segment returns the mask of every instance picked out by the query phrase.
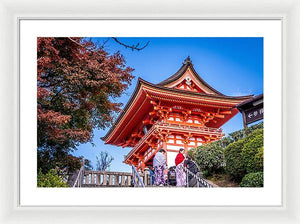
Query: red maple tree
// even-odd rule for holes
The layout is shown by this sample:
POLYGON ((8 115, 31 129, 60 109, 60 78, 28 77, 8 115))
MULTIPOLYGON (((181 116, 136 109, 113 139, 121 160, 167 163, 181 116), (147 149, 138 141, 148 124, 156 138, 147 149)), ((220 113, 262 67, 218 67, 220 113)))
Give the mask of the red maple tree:
POLYGON ((73 149, 81 143, 85 143, 92 140, 93 132, 93 128, 104 128, 110 125, 114 117, 114 114, 120 111, 121 104, 115 102, 115 99, 121 95, 131 82, 133 78, 132 73, 133 69, 127 66, 124 57, 118 52, 111 54, 105 51, 103 47, 95 45, 91 40, 76 37, 70 38, 57 38, 41 37, 37 39, 37 111, 38 131, 37 135, 38 149, 42 150, 63 151, 67 154, 68 150, 73 149))

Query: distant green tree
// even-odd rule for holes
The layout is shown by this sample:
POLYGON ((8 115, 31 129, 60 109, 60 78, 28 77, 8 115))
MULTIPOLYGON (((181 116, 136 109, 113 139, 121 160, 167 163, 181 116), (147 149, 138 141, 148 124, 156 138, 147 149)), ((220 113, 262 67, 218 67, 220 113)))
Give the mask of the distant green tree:
POLYGON ((244 139, 250 135, 257 130, 260 130, 260 132, 263 132, 263 122, 262 122, 258 124, 256 124, 251 126, 246 128, 247 129, 242 129, 231 133, 221 139, 217 141, 220 146, 224 149, 231 143, 235 142, 239 140, 244 139))
POLYGON ((229 134, 229 137, 235 142, 237 141, 245 138, 245 129, 241 129, 243 130, 240 130, 233 132, 229 134))
POLYGON ((244 131, 246 134, 247 135, 251 134, 253 131, 258 130, 258 129, 263 130, 264 126, 264 122, 259 122, 261 123, 256 124, 246 128, 245 130, 244 128, 244 131))
POLYGON ((221 139, 216 141, 217 144, 224 149, 231 143, 235 141, 229 136, 225 137, 224 137, 221 139))
POLYGON ((84 168, 87 170, 93 170, 93 166, 91 165, 91 161, 87 159, 84 159, 84 168))

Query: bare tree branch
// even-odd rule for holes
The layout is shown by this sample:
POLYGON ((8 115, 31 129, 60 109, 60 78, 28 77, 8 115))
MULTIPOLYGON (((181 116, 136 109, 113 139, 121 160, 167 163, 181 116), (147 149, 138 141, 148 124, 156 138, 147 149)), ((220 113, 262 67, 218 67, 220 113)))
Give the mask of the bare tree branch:
POLYGON ((140 47, 139 48, 139 43, 138 43, 135 45, 128 45, 120 41, 115 37, 112 37, 112 39, 118 43, 126 48, 129 48, 133 50, 131 51, 135 50, 139 51, 145 49, 143 48, 147 47, 150 42, 149 40, 144 46, 140 47))
POLYGON ((68 39, 80 46, 84 48, 84 46, 73 39, 69 37, 68 38, 68 39))
MULTIPOLYGON (((144 49, 145 48, 149 45, 150 41, 147 42, 144 46, 140 47, 139 48, 140 43, 135 44, 131 45, 126 44, 120 41, 115 37, 112 37, 112 39, 118 43, 126 48, 129 48, 133 50, 131 51, 135 50, 139 51, 144 49)), ((82 47, 84 47, 84 46, 73 39, 69 37, 68 38, 68 39, 82 47)), ((109 39, 107 38, 104 43, 105 45, 109 39)))
POLYGON ((99 154, 99 158, 97 155, 96 160, 97 160, 96 165, 96 169, 101 171, 105 171, 109 168, 111 164, 114 159, 113 157, 109 155, 106 151, 101 151, 99 154))

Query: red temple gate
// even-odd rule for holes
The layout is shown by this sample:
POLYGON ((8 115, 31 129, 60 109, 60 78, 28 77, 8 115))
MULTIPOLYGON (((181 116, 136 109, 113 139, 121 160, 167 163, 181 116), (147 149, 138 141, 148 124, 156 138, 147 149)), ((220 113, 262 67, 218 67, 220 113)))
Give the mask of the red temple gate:
POLYGON ((143 170, 148 165, 152 165, 152 161, 155 154, 160 148, 166 149, 167 161, 169 167, 175 164, 175 157, 180 147, 184 148, 186 153, 191 148, 220 139, 224 135, 220 127, 238 113, 236 105, 254 96, 251 95, 247 96, 227 96, 219 92, 206 83, 197 73, 194 69, 192 63, 188 57, 184 62, 182 66, 174 75, 156 85, 139 78, 137 85, 133 94, 122 112, 107 134, 102 138, 106 144, 110 144, 125 147, 133 147, 125 158, 124 162, 143 170))

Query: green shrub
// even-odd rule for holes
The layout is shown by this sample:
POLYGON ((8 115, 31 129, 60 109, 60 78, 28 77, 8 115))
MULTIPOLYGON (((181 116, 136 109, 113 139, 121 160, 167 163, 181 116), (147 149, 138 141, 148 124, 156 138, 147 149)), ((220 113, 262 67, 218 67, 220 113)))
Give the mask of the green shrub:
POLYGON ((264 147, 262 147, 258 149, 258 153, 255 155, 254 160, 256 168, 256 170, 263 171, 264 161, 264 147))
POLYGON ((263 171, 263 160, 260 156, 263 152, 260 151, 262 147, 263 147, 263 133, 260 133, 259 130, 255 130, 250 136, 246 138, 244 146, 242 150, 242 156, 245 167, 247 173, 253 173, 261 171, 263 171), (257 156, 255 155, 259 153, 259 150, 261 154, 257 156), (256 163, 260 161, 261 163, 259 164, 256 163), (256 161, 255 156, 257 159, 256 161))
POLYGON ((215 142, 212 143, 203 145, 202 145, 196 148, 195 156, 197 164, 198 164, 202 172, 207 172, 207 176, 220 171, 225 165, 224 150, 215 142))
POLYGON ((240 184, 241 187, 263 187, 264 183, 264 176, 263 172, 258 172, 254 173, 250 173, 246 175, 245 176, 240 184))
POLYGON ((188 150, 188 155, 191 159, 195 161, 196 159, 196 152, 197 148, 192 148, 188 150))
POLYGON ((42 173, 41 169, 40 169, 37 176, 37 186, 40 187, 68 187, 68 185, 59 177, 54 169, 51 169, 48 173, 44 174, 42 173))
POLYGON ((202 174, 204 178, 208 178, 210 175, 210 173, 206 170, 205 169, 202 173, 202 174))
POLYGON ((251 139, 260 133, 264 134, 263 133, 263 122, 256 124, 251 126, 244 129, 239 130, 228 134, 228 136, 224 137, 216 142, 224 149, 231 143, 235 142, 239 140, 245 139, 247 136, 247 139, 251 139))
POLYGON ((252 133, 257 130, 259 130, 263 131, 264 125, 264 124, 265 123, 261 122, 257 124, 256 124, 246 128, 247 129, 244 129, 245 134, 249 134, 248 135, 252 133))
POLYGON ((258 136, 261 135, 263 136, 264 130, 265 129, 256 129, 252 131, 245 139, 245 144, 246 144, 258 136))
POLYGON ((242 151, 244 144, 244 140, 239 140, 237 141, 232 143, 227 146, 225 150, 225 158, 226 164, 225 171, 232 176, 234 180, 239 181, 243 178, 246 173, 245 167, 242 158, 242 151))
POLYGON ((221 139, 216 141, 217 144, 224 149, 231 143, 235 141, 230 137, 232 136, 226 136, 228 137, 224 137, 221 139))

